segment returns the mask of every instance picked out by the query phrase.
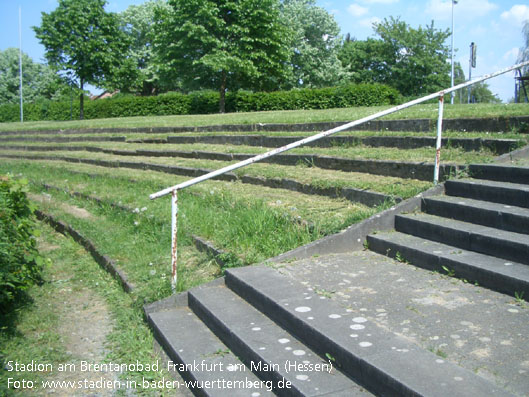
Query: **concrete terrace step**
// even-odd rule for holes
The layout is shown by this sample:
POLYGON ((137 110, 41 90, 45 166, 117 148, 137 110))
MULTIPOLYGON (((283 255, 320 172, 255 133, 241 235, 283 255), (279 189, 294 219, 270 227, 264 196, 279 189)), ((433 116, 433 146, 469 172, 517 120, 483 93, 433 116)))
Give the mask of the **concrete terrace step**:
MULTIPOLYGON (((410 149, 424 147, 435 147, 436 137, 412 136, 373 136, 369 137, 347 136, 334 136, 332 137, 326 137, 306 145, 316 147, 330 147, 342 145, 355 145, 360 144, 375 147, 397 147, 403 149, 410 149)), ((271 147, 280 147, 302 139, 300 136, 277 136, 255 135, 239 135, 233 135, 167 136, 167 143, 180 144, 191 144, 196 143, 241 145, 271 147)), ((451 138, 444 138, 442 143, 443 147, 449 144, 453 147, 460 147, 468 151, 475 150, 479 150, 483 147, 488 148, 499 154, 506 153, 516 148, 518 141, 511 139, 451 138)))
POLYGON ((272 382, 277 393, 281 395, 318 396, 330 394, 334 396, 367 396, 371 395, 334 368, 330 359, 323 360, 271 320, 224 286, 220 285, 211 286, 207 285, 189 291, 189 306, 208 327, 252 370, 264 381, 272 382))
POLYGON ((478 396, 509 395, 504 391, 471 372, 441 359, 434 354, 419 347, 407 339, 396 335, 378 326, 352 310, 348 310, 335 302, 315 295, 312 288, 307 288, 276 273, 273 269, 262 266, 232 269, 226 271, 226 284, 230 288, 320 354, 331 356, 338 367, 356 381, 377 395, 442 396, 478 396))
POLYGON ((480 180, 465 179, 461 180, 448 180, 445 184, 445 191, 447 195, 462 197, 516 206, 520 207, 529 208, 529 185, 485 180, 480 180))
MULTIPOLYGON (((153 328, 157 340, 161 344, 174 366, 169 362, 163 362, 165 368, 171 371, 178 370, 186 382, 190 382, 187 386, 194 385, 198 387, 189 387, 196 395, 207 396, 243 396, 258 395, 262 396, 273 395, 261 381, 248 369, 240 361, 186 306, 176 306, 168 310, 156 311, 148 314, 148 320, 153 328)), ((178 385, 179 388, 185 389, 187 385, 178 385)))
POLYGON ((509 165, 489 164, 473 164, 469 166, 469 173, 475 178, 522 184, 529 185, 529 167, 522 167, 509 165))
POLYGON ((436 196, 422 199, 422 210, 429 214, 473 223, 519 233, 529 233, 529 209, 485 201, 451 196, 436 196))
POLYGON ((395 229, 400 232, 435 241, 463 249, 477 252, 522 263, 529 264, 529 235, 516 233, 460 221, 424 214, 413 214, 409 215, 399 215, 395 217, 395 229))
POLYGON ((448 245, 397 232, 386 232, 367 236, 369 249, 380 254, 406 261, 416 266, 445 274, 447 269, 453 271, 455 277, 467 280, 473 283, 476 282, 481 286, 513 296, 518 293, 524 296, 529 296, 529 269, 528 265, 512 262, 508 262, 502 259, 456 248, 448 245))

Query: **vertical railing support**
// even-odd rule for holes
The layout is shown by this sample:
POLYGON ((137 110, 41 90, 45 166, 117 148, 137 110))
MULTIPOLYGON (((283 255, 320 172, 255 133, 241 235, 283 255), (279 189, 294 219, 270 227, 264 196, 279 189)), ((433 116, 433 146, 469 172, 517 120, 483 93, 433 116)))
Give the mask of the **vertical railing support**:
POLYGON ((178 206, 177 189, 172 191, 172 197, 171 201, 172 209, 172 221, 171 225, 172 235, 172 245, 171 256, 172 272, 171 285, 173 293, 176 292, 177 282, 177 260, 178 256, 177 245, 178 214, 178 206))
POLYGON ((434 176, 434 184, 437 185, 439 180, 440 156, 441 151, 442 135, 443 114, 444 106, 444 92, 441 92, 439 96, 438 118, 437 127, 436 153, 435 161, 434 176))

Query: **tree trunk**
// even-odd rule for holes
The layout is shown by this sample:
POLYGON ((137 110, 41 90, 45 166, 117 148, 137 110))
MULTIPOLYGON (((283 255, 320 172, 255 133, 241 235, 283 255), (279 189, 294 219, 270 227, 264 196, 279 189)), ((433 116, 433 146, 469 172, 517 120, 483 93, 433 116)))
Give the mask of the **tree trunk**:
POLYGON ((80 98, 80 120, 83 120, 84 118, 84 95, 83 91, 84 83, 83 78, 80 78, 80 91, 81 89, 80 98))
POLYGON ((226 72, 222 70, 221 79, 220 94, 219 109, 219 113, 225 113, 225 105, 226 85, 226 72))

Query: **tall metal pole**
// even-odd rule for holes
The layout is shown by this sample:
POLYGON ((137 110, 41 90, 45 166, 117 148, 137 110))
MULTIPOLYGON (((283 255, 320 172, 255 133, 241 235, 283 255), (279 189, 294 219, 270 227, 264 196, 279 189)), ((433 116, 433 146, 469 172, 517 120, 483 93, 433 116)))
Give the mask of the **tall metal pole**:
MULTIPOLYGON (((454 5, 457 4, 457 0, 452 0, 452 4, 451 5, 452 9, 451 16, 451 87, 455 86, 454 85, 454 5)), ((455 94, 452 90, 451 94, 451 98, 450 103, 453 104, 454 102, 454 96, 455 94)))
POLYGON ((19 64, 20 86, 20 118, 21 124, 23 121, 23 85, 22 64, 22 52, 21 48, 22 44, 21 23, 21 6, 19 6, 19 64))
MULTIPOLYGON (((474 43, 471 43, 470 47, 469 66, 469 76, 468 80, 470 81, 472 78, 472 65, 473 53, 473 49, 474 43)), ((470 104, 471 102, 471 86, 468 87, 467 98, 467 104, 470 104)))

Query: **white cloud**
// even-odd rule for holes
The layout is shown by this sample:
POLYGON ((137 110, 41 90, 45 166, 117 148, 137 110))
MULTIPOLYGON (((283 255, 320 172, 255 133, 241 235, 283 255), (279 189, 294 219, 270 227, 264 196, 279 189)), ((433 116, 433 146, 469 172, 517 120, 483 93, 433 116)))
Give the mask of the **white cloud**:
POLYGON ((368 4, 391 4, 399 2, 399 0, 359 0, 363 3, 368 4))
POLYGON ((502 58, 505 60, 510 61, 515 61, 517 60, 520 53, 520 50, 517 48, 512 48, 504 54, 502 58))
MULTIPOLYGON (((462 0, 453 6, 455 15, 464 15, 466 20, 484 16, 498 7, 496 4, 489 2, 489 0, 462 0)), ((429 0, 426 6, 425 12, 439 20, 443 19, 445 20, 451 18, 452 6, 452 0, 429 0)))
POLYGON ((369 18, 363 19, 359 22, 360 26, 368 28, 372 28, 374 23, 380 23, 381 21, 381 19, 377 17, 373 17, 369 18))
POLYGON ((360 17, 368 13, 368 8, 360 6, 361 5, 355 4, 351 4, 347 9, 348 13, 355 17, 360 17))
POLYGON ((529 6, 525 5, 515 5, 508 11, 506 11, 501 14, 501 18, 505 20, 512 21, 520 25, 525 21, 529 20, 529 6))

